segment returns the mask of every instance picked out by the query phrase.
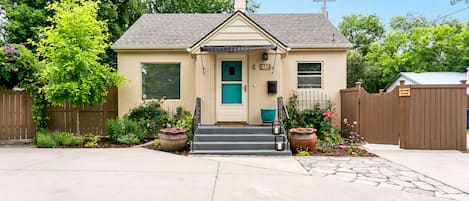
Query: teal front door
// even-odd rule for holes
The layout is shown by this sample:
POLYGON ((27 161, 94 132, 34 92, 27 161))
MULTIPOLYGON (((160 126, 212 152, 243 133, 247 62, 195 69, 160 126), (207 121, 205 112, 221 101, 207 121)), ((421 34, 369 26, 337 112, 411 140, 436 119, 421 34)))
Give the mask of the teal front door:
POLYGON ((221 84, 222 104, 242 104, 242 65, 241 61, 222 61, 222 82, 221 84))
POLYGON ((235 59, 230 58, 226 59, 220 59, 218 64, 217 77, 217 121, 222 122, 247 122, 247 84, 246 80, 247 76, 246 67, 244 63, 245 59, 235 59))

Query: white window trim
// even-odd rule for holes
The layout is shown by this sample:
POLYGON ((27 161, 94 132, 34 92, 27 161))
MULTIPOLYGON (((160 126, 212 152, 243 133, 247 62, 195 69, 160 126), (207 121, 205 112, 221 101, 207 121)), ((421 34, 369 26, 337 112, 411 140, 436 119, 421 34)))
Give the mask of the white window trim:
POLYGON ((296 90, 320 90, 324 89, 324 62, 322 61, 298 61, 296 62, 295 71, 296 72, 295 77, 296 78, 295 81, 296 85, 295 86, 296 90), (321 65, 321 76, 320 74, 321 82, 321 87, 317 88, 298 88, 298 64, 300 64, 301 63, 320 63, 321 65))
POLYGON ((141 94, 140 96, 143 102, 147 103, 152 101, 152 98, 143 99, 143 74, 142 69, 144 64, 179 64, 179 77, 180 75, 179 84, 179 88, 180 86, 179 93, 179 99, 164 99, 165 101, 170 102, 177 102, 182 100, 182 68, 182 62, 180 61, 176 61, 174 62, 141 62, 140 65, 140 81, 141 79, 140 86, 140 94, 141 94))

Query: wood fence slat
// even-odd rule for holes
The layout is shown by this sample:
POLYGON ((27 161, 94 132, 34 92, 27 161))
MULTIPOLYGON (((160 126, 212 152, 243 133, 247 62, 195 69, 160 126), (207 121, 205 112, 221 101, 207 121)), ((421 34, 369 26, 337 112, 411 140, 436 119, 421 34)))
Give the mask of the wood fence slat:
MULTIPOLYGON (((0 140, 17 139, 29 139, 35 136, 35 126, 32 120, 32 103, 28 93, 8 90, 0 88, 0 140)), ((117 88, 111 88, 106 99, 107 104, 103 105, 98 104, 90 106, 80 106, 80 115, 82 116, 80 119, 80 129, 84 132, 89 132, 101 135, 105 135, 105 123, 107 119, 113 118, 117 117, 117 88)), ((77 110, 68 104, 62 107, 50 107, 47 109, 47 113, 50 118, 48 122, 49 129, 59 131, 76 132, 77 130, 76 126, 77 110)))
POLYGON ((341 90, 342 112, 342 116, 347 117, 358 113, 359 122, 358 129, 360 134, 370 143, 381 143, 390 144, 399 143, 401 148, 420 149, 440 149, 463 150, 467 149, 466 144, 465 124, 466 118, 465 110, 467 103, 466 85, 404 85, 400 86, 390 93, 369 94, 364 90, 358 87, 351 89, 341 90), (403 87, 412 89, 410 96, 399 97, 398 89, 403 87), (356 99, 360 102, 354 102, 349 93, 353 93, 357 95, 356 99))

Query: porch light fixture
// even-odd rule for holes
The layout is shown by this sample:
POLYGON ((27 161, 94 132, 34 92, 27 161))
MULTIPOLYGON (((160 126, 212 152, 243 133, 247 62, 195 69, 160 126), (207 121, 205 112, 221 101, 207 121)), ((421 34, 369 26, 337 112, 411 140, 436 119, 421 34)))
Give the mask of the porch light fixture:
POLYGON ((262 55, 262 59, 264 60, 268 60, 268 53, 266 52, 265 51, 262 55))

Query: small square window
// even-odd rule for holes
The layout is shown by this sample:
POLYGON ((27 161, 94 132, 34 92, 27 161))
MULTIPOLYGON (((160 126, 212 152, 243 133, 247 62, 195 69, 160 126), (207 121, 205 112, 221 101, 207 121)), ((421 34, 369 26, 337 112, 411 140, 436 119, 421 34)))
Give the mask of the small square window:
POLYGON ((142 64, 142 85, 143 99, 150 99, 154 98, 156 99, 160 99, 164 97, 167 99, 180 99, 180 64, 142 64))

